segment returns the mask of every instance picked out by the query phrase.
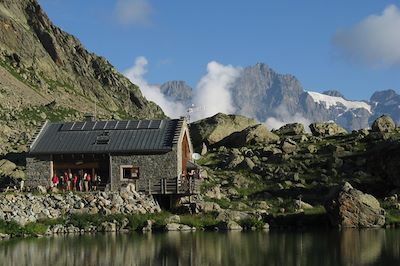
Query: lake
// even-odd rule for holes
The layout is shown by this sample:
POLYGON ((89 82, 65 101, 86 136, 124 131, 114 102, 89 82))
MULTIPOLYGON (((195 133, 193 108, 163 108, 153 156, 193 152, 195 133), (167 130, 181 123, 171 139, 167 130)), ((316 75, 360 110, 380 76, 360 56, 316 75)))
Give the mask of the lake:
POLYGON ((14 239, 0 242, 0 264, 9 266, 34 265, 102 265, 106 266, 117 265, 224 265, 335 265, 400 265, 400 229, 378 229, 362 230, 346 229, 348 230, 278 231, 274 230, 267 232, 190 232, 186 233, 176 232, 144 234, 137 233, 127 234, 102 234, 77 236, 59 236, 42 238, 14 239))

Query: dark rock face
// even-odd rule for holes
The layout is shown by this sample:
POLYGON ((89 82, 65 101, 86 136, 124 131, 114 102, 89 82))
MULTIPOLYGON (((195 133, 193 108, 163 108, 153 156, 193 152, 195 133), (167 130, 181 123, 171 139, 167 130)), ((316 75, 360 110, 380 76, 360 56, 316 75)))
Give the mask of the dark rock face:
POLYGON ((390 115, 393 119, 395 123, 400 123, 400 95, 393 90, 386 90, 380 91, 374 93, 371 97, 370 102, 372 107, 373 115, 368 119, 371 124, 375 119, 384 114, 390 115))
POLYGON ((192 104, 191 103, 193 96, 193 89, 188 85, 187 85, 185 81, 168 81, 160 86, 160 90, 167 98, 168 99, 172 101, 177 101, 182 103, 186 106, 188 107, 192 104))
POLYGON ((332 90, 328 90, 321 93, 329 96, 340 97, 344 99, 345 99, 344 95, 339 92, 340 91, 332 90))
POLYGON ((286 111, 290 114, 294 114, 299 111, 301 95, 304 93, 303 89, 299 81, 293 75, 285 75, 279 74, 274 71, 266 64, 259 63, 254 66, 245 68, 232 87, 232 98, 235 106, 237 106, 237 113, 257 118, 260 121, 265 121, 268 117, 277 116, 275 109, 284 104, 286 111))
MULTIPOLYGON (((145 117, 149 116, 163 116, 162 111, 155 105, 147 101, 141 94, 140 89, 115 70, 113 66, 105 59, 87 51, 75 37, 63 31, 51 22, 36 0, 28 0, 16 1, 4 0, 0 13, 0 25, 9 25, 9 27, 0 27, 0 55, 16 54, 20 62, 20 72, 31 71, 28 80, 40 89, 43 95, 56 98, 60 94, 68 94, 65 88, 71 88, 87 97, 97 98, 99 103, 107 102, 108 106, 112 111, 123 110, 133 116, 145 117), (46 90, 41 87, 51 86, 55 82, 59 85, 55 92, 47 94, 46 90)), ((74 97, 79 98, 77 92, 74 97)), ((99 104, 99 110, 103 109, 99 104)))
POLYGON ((353 188, 349 183, 345 183, 344 185, 335 191, 333 197, 326 203, 325 207, 330 218, 332 225, 338 227, 360 227, 364 228, 373 227, 380 227, 384 225, 385 221, 384 211, 381 207, 377 199, 371 195, 365 194, 358 190, 353 188))

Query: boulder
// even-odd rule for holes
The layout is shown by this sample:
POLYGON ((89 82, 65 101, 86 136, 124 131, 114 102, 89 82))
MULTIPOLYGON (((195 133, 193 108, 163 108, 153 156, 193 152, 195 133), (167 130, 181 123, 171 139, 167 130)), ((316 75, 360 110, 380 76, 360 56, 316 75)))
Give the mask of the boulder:
POLYGON ((287 135, 291 136, 296 135, 301 135, 305 133, 304 130, 304 125, 300 123, 289 123, 291 124, 287 124, 281 127, 273 133, 275 133, 279 135, 287 135))
POLYGON ((237 223, 234 221, 230 220, 226 222, 222 222, 219 226, 219 229, 224 230, 242 230, 242 227, 237 223))
POLYGON ((218 211, 222 209, 221 208, 217 203, 211 202, 201 202, 203 203, 199 203, 198 206, 200 210, 201 211, 205 213, 210 212, 218 211))
POLYGON ((152 230, 153 221, 151 220, 146 220, 144 227, 142 229, 143 232, 151 232, 152 230))
POLYGON ((41 185, 37 186, 36 191, 37 189, 38 193, 42 194, 46 194, 47 193, 47 189, 43 186, 39 186, 41 185))
POLYGON ((16 168, 17 167, 16 164, 8 160, 4 159, 0 160, 0 175, 3 175, 8 176, 12 174, 12 173, 16 168))
POLYGON ((283 141, 281 145, 281 150, 285 153, 290 154, 296 151, 297 149, 297 143, 290 139, 287 139, 283 141))
POLYGON ((170 216, 165 219, 165 223, 167 224, 172 223, 180 223, 180 216, 178 215, 172 215, 170 216))
POLYGON ((232 169, 237 167, 237 166, 243 162, 244 158, 237 149, 233 149, 233 151, 229 153, 227 161, 227 166, 225 166, 229 169, 232 169))
POLYGON ((256 125, 257 121, 253 119, 238 115, 228 115, 219 113, 211 117, 200 120, 195 122, 190 125, 191 138, 194 146, 200 148, 203 142, 208 146, 212 145, 226 137, 235 132, 241 131, 249 126, 256 125))
POLYGON ((206 191, 204 195, 205 196, 209 198, 217 199, 221 199, 222 197, 221 191, 220 189, 221 185, 219 184, 215 186, 206 191))
POLYGON ((241 131, 233 133, 223 139, 214 145, 218 146, 223 146, 233 148, 244 147, 242 146, 261 144, 276 143, 280 137, 268 130, 266 126, 259 124, 257 125, 251 126, 241 131))
POLYGON ((270 227, 271 226, 267 223, 265 223, 262 228, 264 231, 269 231, 270 227))
POLYGON ((382 116, 378 118, 373 122, 372 127, 371 127, 373 132, 377 132, 388 133, 392 132, 396 127, 396 126, 393 120, 390 116, 386 115, 382 115, 382 116))
POLYGON ((312 209, 313 207, 312 205, 305 202, 301 200, 295 200, 295 205, 296 209, 304 209, 302 210, 308 209, 312 209))
POLYGON ((230 221, 235 221, 237 222, 246 219, 250 217, 248 213, 240 211, 225 209, 226 210, 221 210, 218 214, 215 220, 227 222, 230 221))
POLYGON ((346 134, 347 132, 346 130, 335 123, 333 122, 324 122, 322 123, 311 123, 309 127, 311 131, 314 136, 320 136, 324 137, 327 136, 331 136, 339 134, 346 134))
POLYGON ((331 197, 325 205, 328 215, 333 226, 342 227, 360 227, 364 228, 373 227, 380 227, 384 225, 385 219, 384 211, 381 207, 377 199, 371 195, 362 192, 353 188, 347 181, 344 185, 334 188, 331 192, 331 197))
POLYGON ((182 226, 178 223, 168 223, 167 225, 166 223, 165 229, 168 231, 178 231, 180 230, 180 226, 182 226))
POLYGON ((248 188, 251 183, 252 182, 245 177, 239 174, 236 174, 236 175, 232 177, 232 183, 235 188, 248 188))
POLYGON ((256 165, 255 164, 250 158, 245 158, 243 166, 248 169, 253 170, 256 165))
POLYGON ((203 141, 202 146, 201 153, 199 153, 203 156, 207 154, 208 150, 207 146, 203 141))

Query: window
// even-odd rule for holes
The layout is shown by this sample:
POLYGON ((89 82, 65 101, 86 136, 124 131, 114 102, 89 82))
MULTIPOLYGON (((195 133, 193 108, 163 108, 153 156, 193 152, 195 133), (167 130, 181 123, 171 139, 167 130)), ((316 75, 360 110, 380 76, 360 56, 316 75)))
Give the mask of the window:
POLYGON ((134 167, 131 165, 124 165, 122 166, 121 167, 121 179, 124 180, 133 180, 138 179, 140 174, 139 169, 139 167, 134 167))
POLYGON ((110 139, 109 132, 104 132, 102 133, 96 137, 96 139, 95 144, 100 145, 104 145, 109 144, 110 139))

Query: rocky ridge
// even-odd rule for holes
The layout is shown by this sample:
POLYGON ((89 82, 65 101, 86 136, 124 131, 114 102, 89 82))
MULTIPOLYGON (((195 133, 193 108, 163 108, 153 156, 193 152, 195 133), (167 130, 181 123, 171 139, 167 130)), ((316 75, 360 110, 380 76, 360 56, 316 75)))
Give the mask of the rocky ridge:
MULTIPOLYGON (((347 100, 339 91, 330 90, 320 93, 305 91, 300 82, 295 76, 288 74, 282 74, 278 73, 264 63, 257 63, 256 65, 250 66, 243 69, 235 82, 230 88, 232 103, 236 109, 235 113, 257 119, 258 121, 263 122, 272 117, 284 122, 292 119, 292 117, 300 117, 311 122, 321 122, 332 121, 349 131, 356 130, 369 127, 376 118, 384 114, 390 115, 394 119, 395 123, 400 123, 400 96, 393 90, 378 91, 371 96, 370 100, 360 101, 347 100)), ((185 104, 192 102, 190 96, 193 92, 192 87, 177 85, 176 82, 167 82, 168 91, 167 96, 176 101, 182 101, 183 98, 185 104)))
MULTIPOLYGON (((226 141, 226 139, 236 139, 236 136, 244 136, 255 126, 250 126, 232 133, 227 132, 225 137, 209 146, 203 144, 194 148, 207 150, 199 161, 208 177, 204 185, 202 199, 198 203, 198 211, 209 213, 222 213, 226 210, 235 211, 263 221, 275 226, 282 226, 283 217, 294 217, 292 223, 310 223, 309 217, 317 218, 319 224, 331 225, 326 214, 331 208, 326 203, 332 200, 332 196, 340 185, 346 182, 355 187, 349 193, 348 200, 336 200, 347 209, 345 213, 354 213, 351 220, 353 224, 345 223, 341 226, 371 227, 384 225, 385 217, 400 217, 400 206, 397 196, 400 192, 397 164, 400 144, 400 129, 393 126, 388 117, 384 116, 377 119, 374 124, 385 125, 371 129, 363 129, 348 133, 334 123, 316 123, 309 126, 320 130, 313 130, 311 134, 304 131, 304 126, 297 123, 286 125, 272 133, 278 137, 272 141, 256 138, 251 142, 240 142, 226 141), (371 209, 366 208, 363 199, 369 199, 371 209), (380 209, 385 208, 386 214, 380 209)), ((224 132, 222 123, 220 131, 224 132)), ((191 127, 191 132, 197 129, 191 127)))
POLYGON ((0 0, 0 119, 2 126, 0 126, 0 154, 25 151, 27 143, 34 133, 37 126, 47 119, 53 121, 68 120, 66 121, 82 120, 84 113, 96 111, 97 117, 101 119, 112 118, 118 119, 129 118, 159 118, 164 117, 163 111, 155 104, 146 100, 141 93, 139 88, 121 74, 104 58, 88 51, 77 38, 65 32, 53 24, 40 6, 37 0, 24 0, 20 1, 0 0))

